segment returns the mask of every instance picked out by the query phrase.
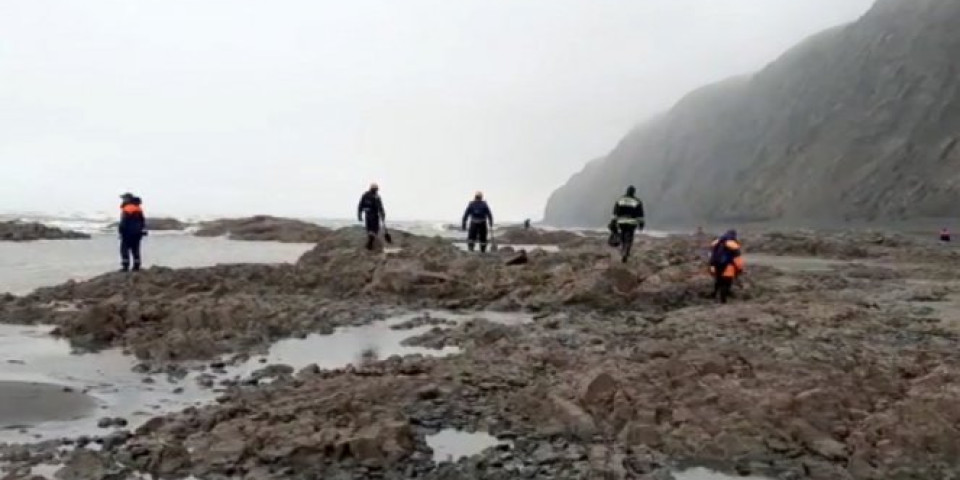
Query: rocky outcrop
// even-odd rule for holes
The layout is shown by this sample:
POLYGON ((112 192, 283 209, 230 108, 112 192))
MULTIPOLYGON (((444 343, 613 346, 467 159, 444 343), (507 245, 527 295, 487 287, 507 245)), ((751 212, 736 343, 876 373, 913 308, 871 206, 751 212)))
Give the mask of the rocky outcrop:
POLYGON ((293 243, 315 243, 326 237, 332 230, 312 223, 297 220, 260 215, 252 217, 235 219, 223 219, 200 223, 194 235, 204 237, 211 237, 226 236, 233 240, 256 241, 273 241, 293 243))
POLYGON ((83 239, 89 239, 91 235, 47 226, 39 223, 29 222, 10 221, 8 222, 0 222, 0 241, 9 241, 18 242, 40 240, 83 239))
POLYGON ((518 226, 501 229, 496 232, 496 242, 508 244, 541 245, 562 245, 579 241, 584 237, 573 232, 562 230, 547 230, 535 228, 527 229, 518 226))
POLYGON ((591 162, 549 198, 544 221, 554 225, 603 225, 611 205, 627 184, 635 184, 654 224, 782 219, 815 222, 831 220, 952 217, 960 198, 960 109, 960 80, 954 64, 960 53, 960 35, 954 26, 960 19, 960 3, 936 0, 881 0, 858 22, 829 30, 810 38, 754 75, 728 80, 691 93, 667 112, 634 129, 604 158, 591 162))
POLYGON ((180 231, 185 230, 188 226, 188 224, 175 218, 167 217, 147 217, 147 229, 151 231, 180 231))

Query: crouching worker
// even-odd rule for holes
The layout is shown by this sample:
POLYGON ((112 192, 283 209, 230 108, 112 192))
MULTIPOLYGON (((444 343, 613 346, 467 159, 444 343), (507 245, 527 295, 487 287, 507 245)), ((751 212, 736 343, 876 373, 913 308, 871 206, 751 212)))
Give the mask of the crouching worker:
POLYGON ((710 271, 714 279, 713 299, 719 297, 720 303, 726 303, 732 294, 732 287, 735 280, 744 271, 744 262, 739 241, 735 230, 730 230, 712 242, 712 251, 710 259, 710 271))

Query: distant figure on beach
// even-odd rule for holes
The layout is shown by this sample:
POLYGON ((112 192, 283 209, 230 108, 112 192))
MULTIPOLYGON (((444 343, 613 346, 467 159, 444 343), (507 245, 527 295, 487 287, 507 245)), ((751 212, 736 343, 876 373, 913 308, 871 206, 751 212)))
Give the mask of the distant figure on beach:
POLYGON ((618 237, 622 262, 627 263, 635 234, 638 229, 642 231, 645 225, 644 212, 643 204, 636 196, 636 188, 630 185, 623 196, 616 201, 613 210, 613 218, 610 225, 611 233, 615 229, 619 238, 618 237))
POLYGON ((714 279, 714 289, 712 295, 713 299, 719 297, 720 303, 726 303, 728 298, 732 296, 732 287, 735 280, 744 271, 744 261, 741 253, 741 246, 738 240, 736 231, 731 229, 713 241, 709 270, 714 279))
POLYGON ((377 183, 372 183, 369 188, 361 197, 358 207, 358 221, 365 224, 365 228, 367 235, 366 249, 373 251, 376 239, 379 235, 381 226, 385 221, 385 211, 381 197, 379 195, 379 188, 377 183))
POLYGON ((947 243, 951 241, 951 235, 948 229, 948 228, 945 227, 941 229, 940 234, 940 238, 941 242, 947 243))
POLYGON ((474 200, 469 203, 463 215, 460 229, 468 231, 468 250, 472 252, 475 248, 475 244, 479 241, 481 253, 486 252, 487 248, 488 234, 488 224, 491 230, 493 227, 493 217, 492 212, 488 205, 483 199, 483 194, 479 191, 475 193, 474 200))
POLYGON ((121 197, 121 218, 117 228, 121 242, 121 271, 126 272, 131 271, 131 261, 133 271, 139 271, 141 267, 141 242, 143 237, 147 235, 146 221, 142 206, 142 199, 130 193, 124 193, 121 197))
POLYGON ((525 219, 523 223, 523 227, 525 230, 529 230, 531 227, 531 220, 529 219, 525 219))

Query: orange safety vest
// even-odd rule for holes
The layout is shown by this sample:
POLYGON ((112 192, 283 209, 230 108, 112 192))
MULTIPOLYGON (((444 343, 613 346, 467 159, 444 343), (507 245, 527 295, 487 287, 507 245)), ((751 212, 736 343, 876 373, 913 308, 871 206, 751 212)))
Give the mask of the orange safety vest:
POLYGON ((140 213, 144 213, 142 209, 139 205, 131 204, 127 204, 122 207, 122 213, 129 215, 140 213))
MULTIPOLYGON (((741 252, 741 245, 737 240, 728 239, 723 246, 733 257, 732 261, 725 265, 722 273, 720 274, 725 278, 734 278, 743 272, 745 265, 741 252)), ((711 275, 716 275, 716 267, 711 264, 710 269, 711 275)), ((711 247, 715 249, 717 247, 719 238, 711 243, 711 247)))

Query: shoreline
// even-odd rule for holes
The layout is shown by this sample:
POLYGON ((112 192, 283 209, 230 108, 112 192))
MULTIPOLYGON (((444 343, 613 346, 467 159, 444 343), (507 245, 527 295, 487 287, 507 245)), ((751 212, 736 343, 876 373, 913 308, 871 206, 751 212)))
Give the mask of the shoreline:
MULTIPOLYGON (((96 453, 81 448, 54 457, 63 461, 87 455, 143 472, 156 468, 151 458, 167 458, 166 474, 197 477, 240 474, 282 479, 306 466, 319 475, 365 475, 375 471, 392 478, 454 478, 534 474, 554 479, 675 473, 690 465, 771 478, 794 474, 823 479, 893 474, 898 468, 931 469, 947 450, 918 451, 916 438, 951 439, 940 419, 927 416, 930 403, 960 401, 960 393, 941 389, 960 372, 954 353, 960 340, 960 288, 950 266, 960 252, 911 237, 870 232, 808 232, 746 233, 747 274, 735 300, 724 306, 713 304, 697 241, 691 237, 639 238, 633 260, 621 266, 599 239, 574 239, 554 252, 531 252, 528 265, 506 266, 509 252, 470 256, 446 240, 404 236, 400 250, 384 255, 359 251, 354 232, 345 231, 326 239, 292 265, 230 265, 185 269, 150 269, 133 276, 110 274, 79 283, 46 288, 0 302, 0 318, 41 320, 58 325, 58 333, 83 348, 122 348, 140 359, 144 376, 164 375, 227 358, 257 358, 279 342, 318 338, 355 327, 372 328, 401 311, 412 313, 418 329, 401 342, 445 355, 358 353, 347 366, 299 367, 315 354, 319 364, 328 349, 304 344, 302 357, 264 357, 262 372, 250 371, 222 386, 217 402, 151 419, 108 450, 96 453), (426 438, 447 429, 490 433, 498 442, 457 462, 435 461, 426 438), (515 325, 486 320, 489 311, 528 312, 532 320, 515 325), (909 426, 895 423, 903 414, 915 419, 909 426), (467 317, 454 322, 453 311, 467 317)), ((32 445, 23 466, 50 453, 48 446, 32 445)))

